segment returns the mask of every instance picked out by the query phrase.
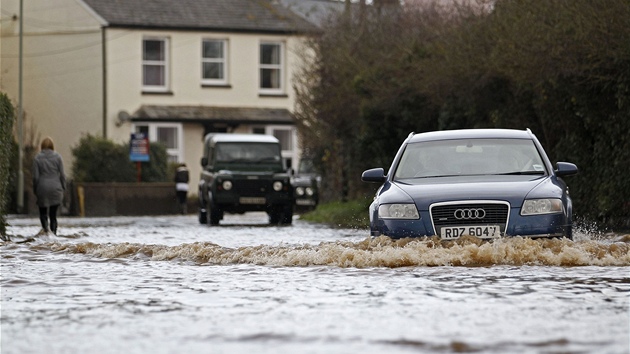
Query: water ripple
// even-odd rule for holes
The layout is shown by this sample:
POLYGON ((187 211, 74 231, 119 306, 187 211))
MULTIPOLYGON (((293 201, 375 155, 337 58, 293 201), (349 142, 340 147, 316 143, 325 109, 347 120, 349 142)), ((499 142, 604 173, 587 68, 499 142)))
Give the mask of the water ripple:
POLYGON ((221 246, 208 242, 200 242, 171 246, 129 243, 101 244, 88 242, 75 244, 61 243, 45 243, 32 247, 39 249, 45 248, 55 252, 62 252, 88 255, 105 259, 130 258, 158 261, 186 261, 198 264, 250 264, 274 266, 327 266, 365 268, 376 267, 392 268, 418 266, 449 266, 482 267, 495 265, 582 266, 630 266, 630 244, 620 242, 606 243, 591 240, 575 242, 564 239, 532 239, 516 237, 489 242, 470 237, 466 237, 456 241, 441 241, 437 239, 409 239, 395 240, 385 237, 377 237, 358 242, 323 242, 317 245, 263 245, 232 248, 221 246))

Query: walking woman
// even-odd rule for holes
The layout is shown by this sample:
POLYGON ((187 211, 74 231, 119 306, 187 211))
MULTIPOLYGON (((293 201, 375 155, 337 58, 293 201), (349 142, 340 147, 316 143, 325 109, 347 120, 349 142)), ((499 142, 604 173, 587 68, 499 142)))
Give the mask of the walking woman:
POLYGON ((185 163, 181 163, 177 168, 174 180, 176 184, 176 193, 181 214, 187 214, 187 199, 189 176, 189 172, 187 168, 185 163))
POLYGON ((61 155, 54 151, 54 143, 50 137, 45 137, 41 143, 41 151, 35 156, 32 169, 33 187, 34 192, 37 198, 37 204, 39 208, 40 219, 43 230, 46 233, 50 231, 56 235, 57 231, 57 211, 63 199, 65 187, 65 175, 61 155))

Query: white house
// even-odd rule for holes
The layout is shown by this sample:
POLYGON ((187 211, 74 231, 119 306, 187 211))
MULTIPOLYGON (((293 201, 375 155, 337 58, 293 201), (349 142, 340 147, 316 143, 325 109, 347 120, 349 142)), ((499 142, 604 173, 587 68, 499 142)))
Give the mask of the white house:
POLYGON ((0 89, 17 103, 19 82, 19 21, 23 20, 23 103, 26 127, 44 136, 51 136, 64 159, 68 175, 72 164, 71 148, 86 134, 102 136, 117 142, 129 142, 131 132, 146 132, 151 140, 166 143, 170 161, 187 163, 191 171, 191 190, 196 193, 204 135, 209 132, 264 133, 274 135, 281 141, 286 164, 295 168, 300 153, 292 113, 295 97, 291 84, 293 75, 300 62, 300 44, 304 36, 317 30, 315 26, 277 1, 253 0, 65 0, 23 1, 23 19, 19 18, 20 0, 3 0, 1 4, 0 89))

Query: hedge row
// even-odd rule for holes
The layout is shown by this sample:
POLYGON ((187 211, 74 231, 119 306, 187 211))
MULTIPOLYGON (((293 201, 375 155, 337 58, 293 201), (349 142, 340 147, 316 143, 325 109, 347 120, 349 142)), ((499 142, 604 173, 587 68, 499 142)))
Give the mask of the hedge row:
MULTIPOLYGON (((74 159, 72 170, 74 181, 79 182, 137 182, 137 164, 129 160, 129 144, 117 144, 107 139, 90 135, 86 135, 80 139, 77 145, 72 148, 74 159)), ((150 161, 141 163, 141 182, 164 182, 170 180, 168 174, 168 159, 165 146, 159 143, 151 142, 150 147, 150 161)))
POLYGON ((6 217, 10 195, 9 191, 10 169, 11 161, 13 157, 13 150, 14 142, 12 133, 15 116, 14 108, 9 98, 4 93, 0 93, 0 235, 5 235, 7 226, 6 217))
POLYGON ((388 167, 402 141, 412 132, 465 128, 529 128, 536 134, 553 161, 568 161, 578 165, 581 174, 567 179, 573 198, 576 216, 615 227, 630 227, 630 180, 626 171, 630 158, 630 0, 593 1, 589 0, 497 0, 492 6, 478 7, 482 2, 469 2, 474 6, 454 5, 444 8, 444 2, 411 2, 400 8, 386 10, 366 6, 358 13, 329 19, 321 36, 313 37, 303 58, 313 58, 296 77, 296 118, 304 151, 311 155, 324 177, 323 200, 360 199, 373 193, 372 186, 360 181, 361 171, 374 167, 388 167))

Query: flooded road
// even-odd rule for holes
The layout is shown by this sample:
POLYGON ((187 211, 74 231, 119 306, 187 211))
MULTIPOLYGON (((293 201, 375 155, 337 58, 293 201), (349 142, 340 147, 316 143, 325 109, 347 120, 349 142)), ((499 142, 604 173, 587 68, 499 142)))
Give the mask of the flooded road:
POLYGON ((449 243, 432 240, 371 238, 367 230, 336 229, 295 219, 293 226, 278 227, 266 226, 266 215, 255 213, 241 216, 227 215, 224 226, 210 228, 197 223, 195 216, 91 218, 60 218, 59 237, 37 236, 34 241, 18 243, 39 232, 38 218, 10 218, 9 234, 15 242, 1 243, 1 353, 419 353, 630 353, 630 237, 578 232, 575 242, 566 240, 532 240, 519 238, 482 242, 472 238, 449 243))

